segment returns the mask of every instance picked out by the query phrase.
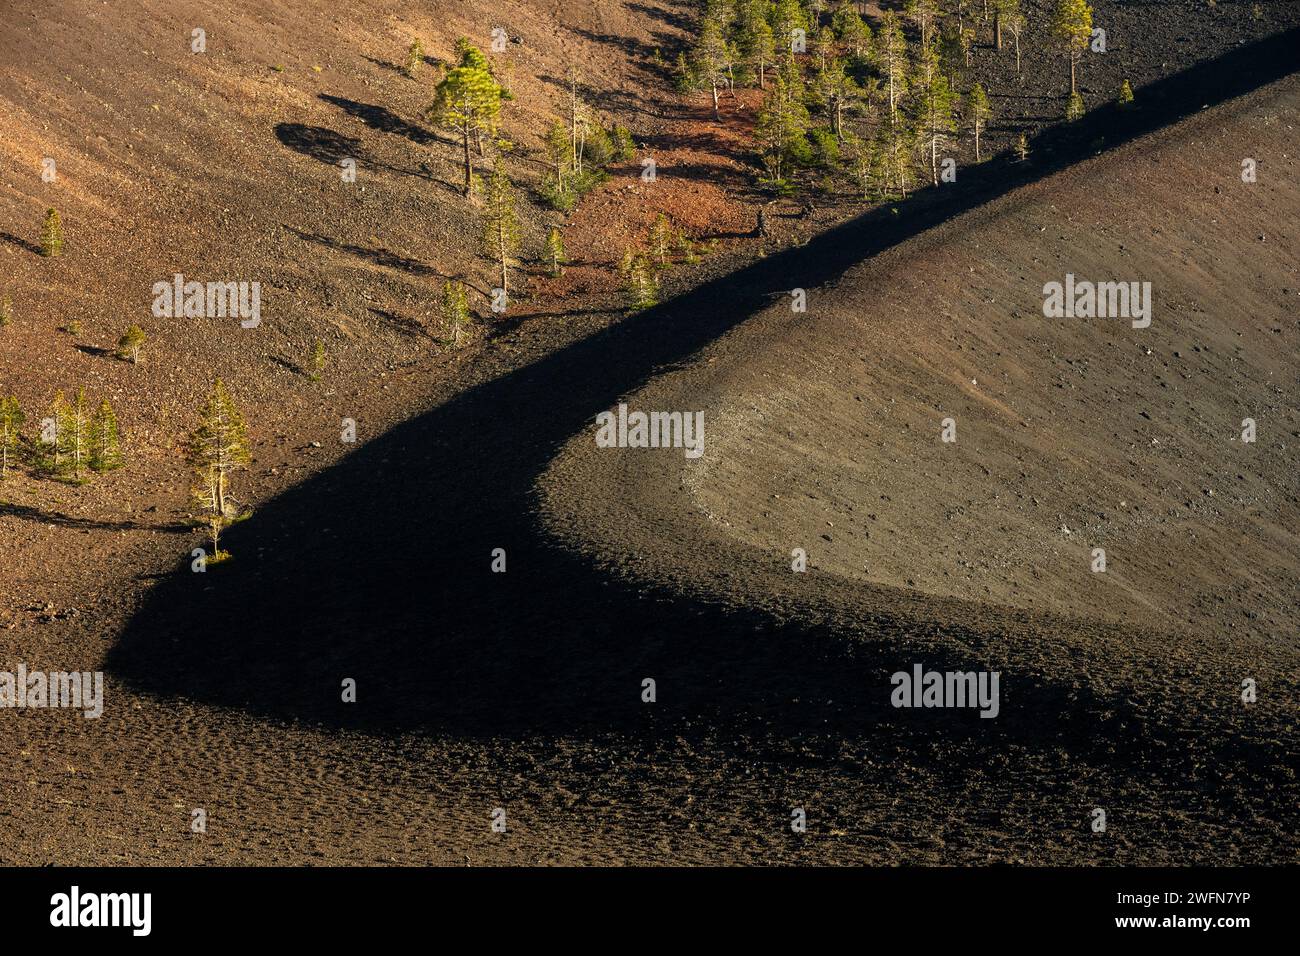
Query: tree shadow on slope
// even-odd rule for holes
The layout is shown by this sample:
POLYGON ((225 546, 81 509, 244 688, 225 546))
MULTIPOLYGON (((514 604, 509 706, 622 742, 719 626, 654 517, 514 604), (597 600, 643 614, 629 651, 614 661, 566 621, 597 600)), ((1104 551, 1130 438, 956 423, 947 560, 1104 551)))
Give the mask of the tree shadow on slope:
POLYGON ((364 165, 369 162, 359 138, 348 136, 325 127, 318 127, 297 123, 278 123, 275 128, 276 137, 284 145, 302 154, 309 156, 329 165, 338 165, 342 160, 350 158, 364 165))
POLYGON ((453 141, 434 132, 425 127, 408 122, 389 109, 379 105, 362 103, 344 97, 323 93, 317 95, 322 100, 338 107, 358 119, 370 128, 383 132, 401 136, 417 144, 425 145, 435 142, 456 145, 453 141))
POLYGON ((363 259, 376 265, 401 271, 415 276, 445 278, 439 270, 427 264, 380 247, 368 247, 322 235, 310 233, 285 224, 285 229, 304 241, 309 242, 363 259))
MULTIPOLYGON (((851 625, 887 637, 870 645, 848 641, 837 624, 780 619, 766 611, 729 608, 609 578, 588 559, 557 546, 538 525, 535 482, 564 443, 662 367, 682 361, 793 286, 812 288, 838 278, 848 267, 966 210, 1096 152, 1098 139, 1113 146, 1293 71, 1300 31, 1293 31, 1148 87, 1140 114, 1103 110, 1034 140, 1034 164, 997 159, 963 173, 962 184, 873 210, 799 248, 787 249, 482 385, 366 443, 336 466, 260 507, 255 517, 222 538, 234 561, 192 574, 188 557, 155 589, 110 653, 107 667, 139 691, 197 699, 267 717, 306 720, 382 733, 413 730, 481 738, 634 730, 675 736, 723 726, 790 739, 878 731, 901 722, 888 704, 888 674, 899 662, 895 652, 886 661, 873 646, 907 644, 909 624, 882 618, 851 625), (657 704, 642 703, 642 680, 657 680, 657 704), (341 702, 344 680, 356 680, 356 703, 341 702), (490 570, 497 548, 505 550, 506 573, 490 570)), ((904 732, 918 739, 931 732, 1078 746, 1134 735, 1132 701, 1088 701, 1089 690, 1041 685, 997 721, 981 721, 974 712, 910 712, 904 732)), ((953 652, 949 660, 925 659, 928 667, 981 667, 953 652)), ((1159 731, 1149 726, 1136 735, 1141 746, 1159 731)), ((627 522, 654 520, 629 512, 627 522)))

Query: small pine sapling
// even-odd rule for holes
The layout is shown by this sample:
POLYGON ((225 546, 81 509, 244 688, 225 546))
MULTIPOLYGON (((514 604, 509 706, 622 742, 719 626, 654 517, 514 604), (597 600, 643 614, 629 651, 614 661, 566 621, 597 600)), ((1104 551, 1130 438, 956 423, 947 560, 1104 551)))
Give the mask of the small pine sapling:
POLYGON ((515 209, 514 191, 508 176, 499 167, 493 174, 488 184, 483 241, 484 251, 496 264, 499 270, 500 290, 508 291, 509 267, 518 248, 520 237, 520 225, 515 209))
POLYGON ((89 459, 89 416, 84 388, 78 388, 74 402, 61 401, 62 393, 56 396, 55 420, 56 426, 56 451, 58 466, 56 473, 75 484, 84 483, 83 472, 87 468, 89 459))
POLYGON ((660 212, 656 217, 651 227, 649 241, 651 253, 658 268, 665 268, 671 264, 670 259, 676 235, 669 219, 665 213, 660 212))
POLYGON ((192 500, 201 510, 204 522, 208 526, 213 552, 207 562, 214 563, 229 559, 229 554, 219 549, 220 533, 239 516, 238 506, 230 488, 232 474, 250 465, 251 457, 246 425, 242 415, 222 382, 218 378, 200 413, 200 424, 187 440, 186 459, 193 469, 196 480, 191 490, 192 500))
POLYGON ((409 48, 405 68, 405 74, 411 78, 415 77, 420 67, 424 62, 425 54, 421 39, 415 38, 409 48))
POLYGON ((1076 91, 1071 94, 1067 102, 1065 117, 1067 121, 1075 121, 1082 118, 1085 113, 1084 103, 1081 94, 1076 91))
POLYGON ((640 311, 656 305, 659 285, 658 278, 650 262, 645 255, 628 250, 620 263, 620 272, 623 276, 629 307, 633 311, 640 311))
POLYGON ((89 469, 100 473, 122 467, 123 463, 117 419, 109 401, 105 399, 100 404, 91 420, 89 430, 89 469))
POLYGON ((60 217, 56 209, 48 208, 44 222, 41 243, 42 254, 46 257, 56 257, 61 255, 63 248, 63 237, 60 217))
POLYGON ((319 381, 326 363, 326 355, 325 348, 321 339, 316 339, 313 348, 310 361, 310 371, 308 376, 311 381, 319 381))
POLYGON ((965 103, 967 116, 973 134, 976 157, 976 162, 982 162, 981 140, 983 131, 986 127, 991 111, 987 95, 982 85, 976 82, 968 95, 965 103))
POLYGON ((545 257, 550 265, 550 275, 555 278, 562 276, 564 271, 563 267, 568 261, 564 247, 562 235, 558 227, 552 226, 547 238, 545 248, 545 257))
POLYGON ((4 480, 9 469, 17 457, 20 431, 24 420, 17 396, 9 396, 8 398, 0 397, 0 480, 4 480))
POLYGON ((458 348, 462 343, 462 337, 472 325, 472 316, 469 309, 467 292, 463 282, 447 280, 443 285, 440 309, 441 317, 444 327, 450 331, 453 343, 458 348))
POLYGON ((119 359, 135 364, 139 363, 142 349, 146 340, 146 335, 139 326, 132 324, 119 339, 117 345, 117 355, 119 359))

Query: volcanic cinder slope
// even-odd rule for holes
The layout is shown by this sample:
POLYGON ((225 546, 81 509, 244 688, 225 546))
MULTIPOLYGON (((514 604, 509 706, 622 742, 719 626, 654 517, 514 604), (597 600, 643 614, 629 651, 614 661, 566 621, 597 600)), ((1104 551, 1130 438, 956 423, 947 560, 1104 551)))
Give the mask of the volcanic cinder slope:
MULTIPOLYGON (((844 665, 864 680, 858 687, 835 682, 833 710, 877 709, 892 690, 891 672, 952 664, 1001 672, 1004 713, 958 742, 937 730, 932 746, 982 787, 989 782, 977 752, 997 768, 995 786, 1045 803, 999 817, 1006 827, 1063 814, 1079 833, 1092 807, 1108 809, 1114 839, 1144 845, 1136 859, 1294 860, 1300 587, 1299 352, 1300 316, 1300 156, 1295 152, 1300 85, 1294 78, 1002 198, 873 258, 810 294, 803 314, 785 296, 683 367, 619 399, 631 409, 704 413, 704 456, 690 461, 680 449, 597 449, 593 432, 575 438, 547 475, 552 525, 564 538, 629 578, 794 620, 822 622, 840 638, 844 665), (1044 318, 1044 284, 1081 280, 1142 280, 1152 284, 1151 327, 1135 329, 1128 318, 1044 318), (1246 156, 1269 173, 1251 184, 1240 177, 1246 156), (1267 691, 1255 704, 1241 702, 1247 679, 1267 691), (794 548, 807 552, 808 572, 793 573, 794 548), (1253 444, 1241 440, 1247 418, 1261 430, 1253 444), (1105 549, 1105 572, 1096 569, 1093 548, 1105 549)), ((970 791, 925 826, 971 836, 985 800, 970 791)), ((793 699, 815 691, 802 678, 806 649, 791 647, 785 675, 793 699)), ((1066 857, 1114 858, 1115 848, 1082 840, 1066 857)), ((862 770, 861 788, 891 788, 888 766, 862 770)), ((899 784, 899 801, 915 800, 911 785, 899 784)), ((897 728, 917 712, 884 717, 897 728)))

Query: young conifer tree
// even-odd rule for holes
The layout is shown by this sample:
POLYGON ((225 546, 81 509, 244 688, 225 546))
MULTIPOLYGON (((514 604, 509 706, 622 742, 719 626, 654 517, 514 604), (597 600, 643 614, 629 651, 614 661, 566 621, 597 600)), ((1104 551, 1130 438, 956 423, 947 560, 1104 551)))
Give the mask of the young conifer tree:
POLYGON ((880 28, 876 35, 876 57, 879 69, 883 76, 882 85, 887 93, 887 121, 892 128, 899 122, 898 110, 900 102, 906 92, 907 45, 896 15, 891 11, 886 11, 882 17, 880 28))
POLYGON ((90 416, 84 388, 78 388, 74 402, 61 401, 62 393, 56 395, 55 405, 57 473, 77 483, 81 483, 89 458, 89 426, 90 416))
POLYGON ((931 43, 920 48, 913 82, 916 128, 928 156, 934 185, 939 186, 939 154, 955 127, 953 116, 954 97, 947 78, 939 67, 939 62, 935 45, 931 43))
POLYGON ((56 257, 62 254, 63 246, 63 237, 60 217, 56 209, 48 208, 44 222, 41 243, 42 254, 46 257, 56 257))
POLYGON ((129 361, 134 364, 138 364, 141 352, 147 336, 139 326, 133 324, 121 336, 117 344, 117 356, 121 359, 129 361))
POLYGON ((425 55, 423 45, 420 39, 416 37, 413 41, 409 49, 405 66, 405 72, 408 77, 414 78, 418 71, 423 64, 425 55))
POLYGON ((319 381, 326 365, 326 351, 322 340, 315 339, 309 363, 309 369, 308 378, 312 381, 319 381))
POLYGON ((659 285, 656 273, 645 255, 628 250, 620 263, 620 271, 623 276, 630 308, 634 311, 643 310, 656 305, 659 285))
POLYGON ((1092 10, 1086 0, 1055 0, 1050 26, 1050 31, 1062 53, 1068 58, 1070 71, 1070 92, 1072 100, 1077 93, 1077 69, 1083 53, 1087 50, 1092 32, 1092 10))
POLYGON ((41 421, 40 432, 35 444, 34 455, 36 469, 43 475, 58 477, 65 472, 65 462, 62 451, 59 432, 68 414, 68 404, 63 390, 57 390, 45 417, 41 421))
POLYGON ((17 396, 9 396, 8 398, 0 397, 0 481, 5 478, 9 469, 16 460, 19 447, 19 437, 24 418, 17 396))
POLYGON ((667 215, 661 212, 656 217, 650 230, 649 241, 651 253, 658 267, 663 268, 669 265, 676 234, 667 215))
POLYGON ((982 162, 981 139, 983 132, 986 127, 991 111, 987 95, 982 85, 976 82, 966 99, 966 117, 973 135, 976 158, 976 162, 982 162))
POLYGON ((462 282, 449 280, 443 286, 440 307, 440 314, 444 327, 451 331, 454 345, 460 347, 463 336, 472 323, 472 317, 469 308, 466 288, 462 282))
POLYGON ((123 463, 117 419, 109 401, 105 399, 101 403, 91 419, 89 429, 89 468, 98 473, 122 467, 123 463))
POLYGON ((852 57, 858 62, 866 59, 870 51, 872 38, 870 29, 856 9, 848 0, 841 0, 832 17, 831 26, 836 37, 852 57))
POLYGON ((1085 106, 1081 94, 1076 91, 1070 94, 1067 103, 1065 117, 1067 121, 1074 121, 1083 117, 1085 113, 1085 106))
POLYGON ((498 266, 500 283, 499 288, 508 293, 509 265, 518 249, 520 237, 520 226, 516 212, 513 186, 504 171, 498 168, 489 179, 483 240, 485 250, 498 266))
POLYGON ((475 181, 470 148, 471 140, 481 145, 483 132, 494 133, 500 112, 503 90, 492 74, 481 52, 466 43, 462 49, 461 65, 449 70, 436 89, 434 102, 427 111, 436 123, 456 133, 461 138, 464 174, 463 191, 467 197, 472 197, 475 181))
POLYGON ((552 226, 548 234, 545 249, 545 256, 550 264, 550 273, 552 277, 559 277, 563 275, 563 267, 568 261, 564 247, 562 235, 558 227, 552 226))
POLYGON ((547 155, 552 168, 543 187, 551 205, 563 212, 568 212, 572 207, 574 202, 572 181, 576 173, 572 165, 572 150, 569 131, 559 119, 553 122, 544 139, 547 155))
POLYGON ((779 190, 787 188, 795 166, 811 157, 806 137, 810 121, 807 109, 803 103, 801 90, 793 86, 787 70, 783 69, 775 78, 760 110, 755 130, 763 163, 769 174, 770 182, 779 190))
POLYGON ((196 480, 191 490, 193 501, 199 508, 208 527, 213 549, 212 560, 220 560, 227 556, 219 547, 220 534, 238 514, 238 506, 231 492, 232 475, 251 464, 251 454, 245 421, 222 381, 218 378, 200 413, 200 424, 187 440, 186 459, 193 469, 196 480))

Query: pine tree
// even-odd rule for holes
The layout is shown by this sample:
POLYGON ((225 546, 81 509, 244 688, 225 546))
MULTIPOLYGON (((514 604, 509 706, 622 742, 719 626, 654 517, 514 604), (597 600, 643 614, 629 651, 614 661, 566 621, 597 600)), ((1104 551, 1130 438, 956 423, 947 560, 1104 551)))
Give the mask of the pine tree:
POLYGON ((939 13, 937 3, 933 0, 905 0, 904 7, 905 14, 916 26, 920 34, 920 42, 923 48, 930 44, 939 13))
POLYGON ((961 29, 954 23, 946 23, 939 33, 939 44, 940 62, 952 88, 956 88, 960 83, 969 61, 971 36, 969 32, 961 29))
POLYGON ((55 208, 48 208, 44 222, 41 246, 43 255, 47 257, 56 257, 61 255, 63 247, 63 239, 60 216, 55 208))
POLYGON ((192 500, 202 513, 212 542, 213 554, 209 561, 217 561, 229 556, 219 549, 220 533, 238 516, 239 508, 231 490, 232 475, 251 464, 251 456, 246 425, 242 415, 222 382, 219 378, 200 412, 200 424, 188 438, 186 458, 193 469, 196 480, 191 490, 192 500))
POLYGON ((441 316, 444 327, 451 331, 453 342, 456 347, 460 347, 462 337, 473 321, 468 304, 467 290, 462 282, 447 280, 443 286, 440 307, 441 316))
POLYGON ((316 339, 314 344, 310 362, 310 367, 311 371, 308 377, 313 381, 319 381, 326 363, 326 354, 324 344, 320 339, 316 339))
POLYGON ((851 176, 858 188, 864 201, 878 196, 882 190, 880 178, 881 166, 875 143, 870 138, 847 131, 844 138, 842 153, 851 176))
POLYGON ((514 190, 508 177, 499 167, 489 179, 483 239, 485 252, 498 264, 501 290, 508 292, 508 269, 519 243, 520 228, 515 209, 514 190))
POLYGON ((837 58, 831 58, 816 76, 813 83, 813 92, 816 99, 824 108, 831 122, 831 129, 838 143, 843 141, 845 112, 856 104, 860 98, 861 90, 846 71, 844 62, 837 58))
POLYGON ((105 399, 100 404, 90 422, 89 431, 89 468, 97 472, 102 472, 118 468, 123 465, 117 421, 110 403, 105 399))
POLYGON ((19 401, 15 395, 7 398, 0 397, 0 481, 4 479, 11 464, 16 459, 19 445, 19 436, 24 420, 19 401))
POLYGON ((670 264, 670 257, 675 242, 676 234, 667 215, 661 212, 656 217, 650 229, 649 240, 651 254, 658 267, 662 269, 670 264))
POLYGON ((800 98, 791 90, 784 71, 775 78, 766 97, 755 128, 755 135, 760 147, 760 153, 771 183, 778 189, 784 188, 794 165, 807 159, 810 153, 806 137, 809 123, 808 113, 800 98))
POLYGON ((915 92, 916 128, 920 135, 922 145, 928 153, 933 185, 939 186, 939 152, 948 143, 948 135, 956 129, 953 117, 954 97, 947 78, 939 68, 937 55, 932 44, 919 50, 916 76, 912 84, 915 92))
POLYGON ((914 131, 901 118, 893 125, 882 125, 876 150, 880 181, 886 194, 891 191, 906 199, 912 180, 913 169, 911 157, 916 146, 917 138, 914 131))
POLYGON ((1024 15, 1020 10, 1017 2, 1014 7, 1008 9, 1002 19, 1008 29, 1012 33, 1016 58, 1016 73, 1018 78, 1023 79, 1021 75, 1021 37, 1028 23, 1024 15))
POLYGON ((1003 48, 1003 30, 1009 23, 1017 18, 1023 19, 1020 9, 1020 0, 993 0, 994 30, 994 39, 995 49, 1000 52, 1003 48))
POLYGON ((564 213, 571 212, 579 196, 579 183, 571 164, 569 132, 563 123, 557 119, 552 124, 543 139, 544 146, 550 166, 539 188, 539 194, 552 208, 564 213))
POLYGON ((121 359, 137 364, 146 338, 145 334, 138 325, 132 324, 119 339, 117 345, 117 356, 121 359))
POLYGON ((1087 50, 1092 30, 1092 10, 1086 0, 1056 0, 1049 29, 1060 49, 1068 58, 1070 69, 1070 92, 1072 99, 1077 93, 1077 67, 1083 53, 1087 50))
POLYGON ((866 59, 871 49, 872 39, 871 31, 856 9, 846 0, 841 1, 831 19, 831 27, 841 44, 851 53, 855 60, 862 61, 866 59))
POLYGON ((457 133, 461 137, 464 171, 463 191, 467 197, 472 197, 475 179, 470 149, 471 138, 481 145, 482 133, 494 133, 500 112, 503 90, 491 73, 481 52, 466 43, 461 62, 472 64, 458 66, 450 70, 436 88, 434 101, 427 111, 436 123, 457 133))
POLYGON ((776 53, 774 35, 767 18, 766 5, 765 0, 749 0, 743 7, 739 26, 740 36, 739 44, 741 52, 758 78, 759 88, 766 90, 767 68, 776 61, 776 53))
POLYGON ((408 52, 407 60, 405 66, 405 72, 408 77, 414 78, 417 72, 424 62, 425 52, 421 40, 417 38, 413 40, 408 52))
POLYGON ((66 469, 60 432, 69 415, 69 407, 63 390, 57 390, 45 418, 41 421, 41 431, 35 446, 36 467, 39 472, 45 475, 57 477, 63 475, 66 469))
POLYGON ((699 260, 696 243, 682 230, 675 230, 673 236, 674 245, 683 262, 689 265, 696 264, 699 260))
POLYGON ((1129 81, 1126 77, 1122 82, 1117 99, 1117 104, 1120 109, 1124 109, 1130 106, 1134 100, 1134 93, 1129 81))
POLYGON ((1077 92, 1072 92, 1068 99, 1065 115, 1066 121, 1074 121, 1082 118, 1085 113, 1085 106, 1081 95, 1077 92))
POLYGON ((628 250, 620 263, 620 271, 623 275, 630 308, 634 311, 639 311, 656 305, 659 285, 657 276, 648 259, 642 254, 628 250))
POLYGON ((888 94, 888 106, 887 121, 891 127, 897 124, 899 104, 906 92, 907 46, 896 16, 892 11, 885 11, 876 38, 876 57, 879 68, 883 76, 882 83, 888 94))
POLYGON ((1027 160, 1029 153, 1029 148, 1027 136, 1023 131, 1018 135, 1016 149, 1017 158, 1022 162, 1027 160))
POLYGON ((84 388, 79 388, 72 404, 64 400, 62 392, 57 393, 53 411, 56 429, 55 452, 55 473, 69 478, 74 482, 80 483, 89 458, 89 415, 84 388))
POLYGON ((798 0, 774 0, 771 18, 772 27, 777 48, 783 55, 792 52, 795 29, 808 30, 809 22, 802 6, 798 0))
POLYGON ((711 90, 714 119, 720 119, 719 102, 719 87, 726 81, 728 56, 727 45, 720 17, 706 9, 700 34, 691 52, 692 73, 697 82, 711 90))
POLYGON ((610 137, 614 145, 614 154, 613 159, 618 162, 629 162, 635 158, 637 147, 630 130, 616 122, 610 127, 610 137))
POLYGON ((550 263, 550 273, 552 277, 559 277, 563 275, 563 267, 568 261, 565 251, 562 235, 558 227, 552 226, 548 234, 545 246, 545 257, 550 263))
POLYGON ((990 116, 991 111, 987 95, 981 84, 976 83, 971 90, 966 99, 966 117, 969 123, 973 136, 977 163, 982 162, 981 143, 981 137, 990 116))
POLYGON ((592 124, 589 107, 579 93, 579 75, 576 68, 570 68, 569 74, 570 88, 569 116, 570 166, 576 176, 582 177, 585 160, 585 143, 587 134, 592 124))

